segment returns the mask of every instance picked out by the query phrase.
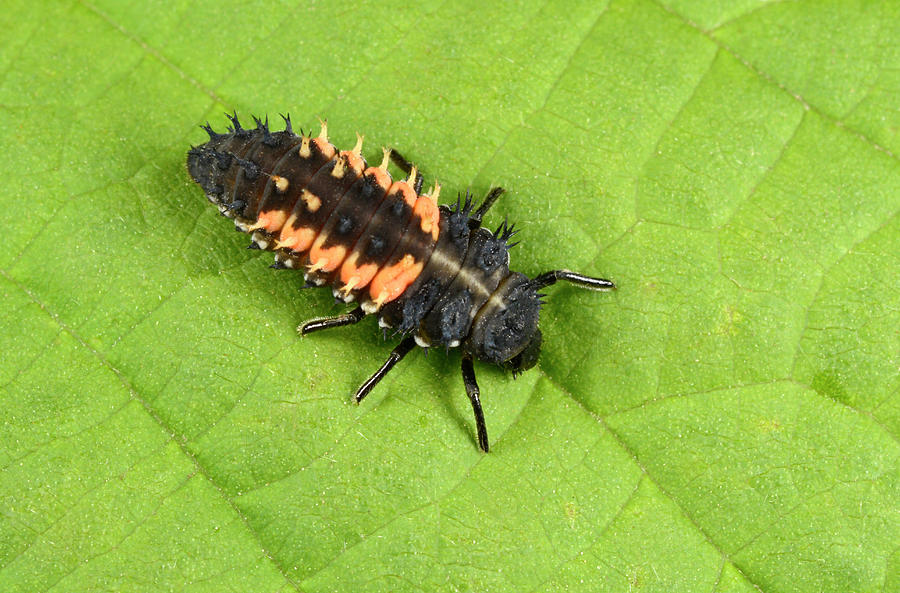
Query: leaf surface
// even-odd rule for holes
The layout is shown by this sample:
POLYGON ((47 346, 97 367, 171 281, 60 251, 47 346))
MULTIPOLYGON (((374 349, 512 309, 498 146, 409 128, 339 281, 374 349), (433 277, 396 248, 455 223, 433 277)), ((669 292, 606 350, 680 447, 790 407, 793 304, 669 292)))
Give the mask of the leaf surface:
POLYGON ((114 2, 30 3, 15 0, 0 14, 0 135, 7 150, 0 166, 5 223, 0 240, 0 420, 0 588, 4 591, 692 591, 836 592, 900 590, 900 280, 900 134, 900 5, 894 2, 627 1, 526 4, 469 2, 375 3, 184 2, 161 6, 114 2), (517 380, 488 365, 476 366, 493 452, 480 455, 455 353, 413 353, 357 408, 349 396, 391 351, 372 323, 299 339, 293 328, 305 318, 340 312, 328 291, 302 291, 300 274, 269 271, 270 256, 245 250, 247 239, 217 215, 184 171, 185 151, 205 139, 198 122, 222 129, 231 109, 242 115, 288 113, 307 131, 327 116, 335 144, 347 148, 363 132, 370 161, 392 145, 444 185, 444 195, 502 185, 510 191, 486 219, 491 229, 507 216, 521 229, 512 267, 530 275, 562 267, 615 279, 620 289, 608 295, 555 286, 542 313, 544 347, 540 365, 517 380))

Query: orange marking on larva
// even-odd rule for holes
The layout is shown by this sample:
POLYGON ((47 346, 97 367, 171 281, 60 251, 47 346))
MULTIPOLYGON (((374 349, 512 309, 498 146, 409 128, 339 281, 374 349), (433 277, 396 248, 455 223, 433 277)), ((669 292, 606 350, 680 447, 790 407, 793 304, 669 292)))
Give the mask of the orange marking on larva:
POLYGON ((379 271, 378 265, 373 263, 366 264, 357 268, 357 274, 359 278, 357 285, 358 288, 363 288, 369 284, 379 271))
POLYGON ((308 266, 307 273, 311 274, 317 272, 323 268, 326 264, 328 260, 321 259, 308 266))
POLYGON ((337 161, 334 165, 334 169, 331 170, 331 176, 340 180, 348 169, 352 171, 355 177, 359 177, 366 166, 366 161, 358 154, 350 150, 342 150, 337 157, 337 161))
POLYGON ((428 196, 422 195, 417 200, 413 212, 413 216, 418 216, 420 219, 420 228, 425 233, 430 233, 435 241, 438 239, 439 233, 440 212, 436 203, 428 196))
POLYGON ((376 184, 386 191, 390 188, 392 181, 391 177, 388 172, 380 167, 370 167, 365 170, 364 175, 374 178, 376 184))
POLYGON ((417 196, 414 190, 406 181, 401 180, 399 181, 395 181, 388 190, 388 195, 392 195, 400 193, 402 198, 410 207, 414 207, 416 202, 417 196))
POLYGON ((274 243, 275 249, 280 249, 284 248, 291 249, 297 241, 297 237, 289 236, 284 239, 278 238, 274 243))
POLYGON ((424 267, 421 262, 417 262, 412 255, 406 254, 399 262, 381 269, 372 281, 369 288, 369 294, 375 296, 374 302, 378 307, 399 297, 419 275, 424 267))
POLYGON ((304 189, 301 194, 300 198, 306 207, 307 210, 312 213, 316 212, 321 206, 321 200, 319 197, 305 189, 304 189))
POLYGON ((305 252, 310 248, 317 234, 315 229, 304 227, 299 228, 295 234, 299 236, 299 240, 292 250, 299 252, 305 252))
POLYGON ((282 228, 278 241, 276 243, 276 248, 283 247, 288 248, 296 252, 303 252, 309 249, 316 237, 316 230, 306 227, 294 228, 291 221, 293 217, 290 218, 282 228))
POLYGON ((287 213, 282 210, 274 209, 275 210, 264 211, 259 214, 257 222, 251 227, 251 230, 265 229, 265 230, 273 233, 279 231, 284 225, 287 218, 287 213))
POLYGON ((273 175, 272 180, 276 188, 279 193, 284 193, 288 189, 289 185, 289 181, 285 178, 277 175, 273 175))
POLYGON ((345 159, 345 163, 353 172, 357 178, 362 175, 363 170, 366 168, 366 163, 360 154, 353 151, 342 151, 341 154, 345 159))
POLYGON ((342 178, 347 170, 351 170, 355 177, 359 177, 365 167, 365 161, 361 156, 350 151, 341 151, 336 159, 336 163, 331 173, 332 176, 339 179, 342 178))
POLYGON ((346 258, 342 265, 339 277, 344 284, 348 284, 351 280, 355 278, 358 280, 356 263, 359 257, 359 252, 354 252, 347 258, 346 258))
POLYGON ((327 238, 327 234, 321 233, 315 240, 310 250, 309 259, 315 262, 319 269, 325 272, 331 272, 339 267, 344 260, 347 254, 347 247, 343 245, 337 244, 324 249, 324 244, 327 238), (321 266, 318 265, 323 262, 321 266))
POLYGON ((318 150, 324 155, 326 159, 332 159, 336 153, 336 149, 333 145, 328 142, 327 138, 318 137, 312 140, 318 150))
POLYGON ((378 271, 378 265, 373 263, 356 266, 359 256, 359 252, 353 252, 343 263, 341 268, 340 277, 341 281, 346 285, 351 284, 355 280, 354 288, 362 288, 368 285, 375 276, 378 271))

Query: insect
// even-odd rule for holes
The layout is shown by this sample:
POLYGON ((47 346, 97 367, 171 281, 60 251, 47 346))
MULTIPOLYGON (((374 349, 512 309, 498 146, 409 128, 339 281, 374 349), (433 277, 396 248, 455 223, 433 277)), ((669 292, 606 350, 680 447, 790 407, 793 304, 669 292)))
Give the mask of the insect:
POLYGON ((351 150, 339 150, 328 141, 326 121, 317 137, 294 134, 289 116, 285 116, 285 130, 272 132, 267 122, 254 117, 255 129, 242 128, 235 113, 225 133, 216 133, 207 122, 208 143, 189 149, 187 170, 222 214, 234 220, 237 229, 252 234, 251 248, 275 251, 275 268, 303 270, 307 286, 331 286, 337 300, 358 303, 358 307, 342 315, 312 319, 298 326, 301 335, 360 322, 366 315, 377 315, 379 326, 404 336, 383 365, 355 392, 358 404, 413 347, 462 347, 462 378, 475 415, 478 445, 488 453, 489 442, 472 360, 477 359, 512 370, 514 376, 536 365, 542 341, 538 323, 544 288, 562 280, 589 289, 605 291, 616 288, 612 281, 582 275, 564 269, 548 271, 533 278, 509 270, 510 239, 516 231, 504 221, 494 233, 482 227, 483 216, 505 190, 493 187, 476 210, 468 192, 451 206, 438 206, 440 184, 422 194, 423 180, 417 169, 396 152, 385 148, 379 166, 368 166, 361 153, 362 136, 351 150), (403 180, 394 181, 387 169, 391 161, 408 176, 403 180))

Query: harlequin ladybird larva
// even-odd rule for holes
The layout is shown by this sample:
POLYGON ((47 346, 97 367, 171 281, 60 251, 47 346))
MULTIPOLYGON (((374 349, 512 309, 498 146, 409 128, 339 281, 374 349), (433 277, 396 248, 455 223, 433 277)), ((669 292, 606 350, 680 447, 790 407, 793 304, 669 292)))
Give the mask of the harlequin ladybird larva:
POLYGON ((298 328, 301 334, 357 323, 368 315, 377 315, 379 326, 404 336, 385 363, 355 393, 357 403, 415 346, 462 347, 462 378, 474 411, 479 446, 487 453, 489 445, 472 359, 478 359, 512 370, 514 375, 535 365, 542 344, 538 322, 543 288, 562 280, 597 291, 616 288, 611 281, 556 269, 531 278, 509 270, 509 240, 515 231, 504 222, 494 233, 481 227, 483 217, 504 190, 494 187, 475 211, 469 195, 450 206, 438 206, 440 187, 436 182, 429 193, 421 193, 423 181, 416 167, 387 148, 379 166, 368 166, 361 154, 362 136, 351 150, 340 151, 328 141, 325 121, 318 136, 295 135, 286 115, 284 131, 271 132, 267 121, 255 119, 255 129, 244 129, 234 114, 226 133, 216 133, 208 124, 202 127, 209 135, 209 142, 188 151, 187 170, 223 215, 233 219, 238 229, 252 234, 251 248, 275 251, 275 267, 304 270, 307 286, 331 285, 337 299, 360 304, 347 314, 310 320, 298 328), (405 180, 394 181, 386 168, 391 160, 408 175, 405 180))

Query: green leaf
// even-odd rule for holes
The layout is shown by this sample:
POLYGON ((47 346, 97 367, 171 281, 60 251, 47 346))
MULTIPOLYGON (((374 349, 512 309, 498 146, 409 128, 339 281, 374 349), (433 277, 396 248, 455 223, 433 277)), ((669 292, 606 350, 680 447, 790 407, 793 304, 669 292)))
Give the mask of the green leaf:
POLYGON ((11 1, 0 15, 0 121, 3 227, 0 254, 0 591, 677 591, 852 592, 900 590, 900 217, 900 5, 892 0, 796 2, 662 0, 528 4, 472 2, 370 3, 185 2, 166 5, 95 0, 71 3, 11 1), (612 295, 554 286, 542 314, 544 349, 540 365, 517 380, 488 365, 476 365, 493 451, 480 454, 455 352, 413 353, 357 408, 350 395, 391 351, 372 322, 300 339, 293 329, 303 319, 340 311, 327 291, 302 291, 300 274, 268 270, 272 257, 243 249, 248 241, 216 213, 185 173, 185 152, 206 138, 197 123, 223 128, 232 109, 241 115, 289 113, 306 130, 326 116, 336 144, 345 148, 366 133, 365 155, 376 160, 383 144, 396 147, 444 185, 444 195, 502 185, 510 191, 487 217, 492 228, 507 215, 521 229, 512 267, 531 275, 561 266, 614 279, 620 288, 612 295))

